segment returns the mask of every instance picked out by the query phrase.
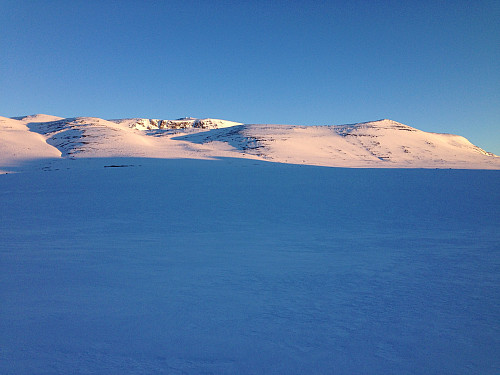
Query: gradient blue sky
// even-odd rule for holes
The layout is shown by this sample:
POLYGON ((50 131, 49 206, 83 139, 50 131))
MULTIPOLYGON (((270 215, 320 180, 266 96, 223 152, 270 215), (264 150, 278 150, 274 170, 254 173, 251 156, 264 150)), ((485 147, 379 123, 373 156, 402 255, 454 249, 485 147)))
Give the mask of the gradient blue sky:
POLYGON ((489 151, 500 153, 500 1, 169 1, 47 1, 0 0, 0 115, 8 117, 36 113, 70 116, 175 118, 187 116, 220 118, 248 123, 321 124, 342 124, 389 118, 426 131, 460 134, 489 151))

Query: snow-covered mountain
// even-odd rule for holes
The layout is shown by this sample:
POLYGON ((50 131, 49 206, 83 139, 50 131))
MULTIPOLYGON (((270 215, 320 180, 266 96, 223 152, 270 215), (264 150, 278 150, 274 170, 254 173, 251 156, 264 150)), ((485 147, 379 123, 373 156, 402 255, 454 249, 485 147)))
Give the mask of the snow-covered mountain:
POLYGON ((0 166, 9 166, 29 159, 63 157, 133 157, 205 159, 225 157, 255 159, 286 163, 340 167, 452 168, 477 169, 500 169, 500 158, 477 147, 461 136, 425 132, 391 120, 385 120, 346 125, 315 126, 267 125, 246 125, 236 122, 214 119, 185 118, 176 120, 144 119, 140 118, 107 120, 91 117, 63 118, 40 114, 30 116, 11 118, 0 117, 0 166))
POLYGON ((500 159, 476 146, 463 137, 449 134, 429 133, 386 119, 377 121, 350 125, 330 126, 249 125, 175 138, 203 144, 215 141, 227 142, 236 148, 252 155, 279 162, 345 167, 420 167, 481 168, 499 168, 500 159))

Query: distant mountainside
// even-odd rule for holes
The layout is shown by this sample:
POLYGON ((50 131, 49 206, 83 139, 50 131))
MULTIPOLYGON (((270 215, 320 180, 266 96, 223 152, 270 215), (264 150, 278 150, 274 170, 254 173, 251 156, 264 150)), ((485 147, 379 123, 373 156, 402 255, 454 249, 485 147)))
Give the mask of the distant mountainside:
POLYGON ((63 118, 40 114, 30 116, 11 118, 0 117, 0 168, 16 165, 26 160, 47 158, 108 157, 186 158, 207 159, 224 157, 257 159, 276 162, 337 167, 399 168, 453 168, 476 169, 500 169, 500 158, 477 147, 459 135, 428 133, 391 120, 384 120, 346 125, 318 126, 265 125, 244 125, 240 123, 216 119, 204 119, 186 118, 174 120, 144 119, 140 118, 109 120, 89 117, 63 118))

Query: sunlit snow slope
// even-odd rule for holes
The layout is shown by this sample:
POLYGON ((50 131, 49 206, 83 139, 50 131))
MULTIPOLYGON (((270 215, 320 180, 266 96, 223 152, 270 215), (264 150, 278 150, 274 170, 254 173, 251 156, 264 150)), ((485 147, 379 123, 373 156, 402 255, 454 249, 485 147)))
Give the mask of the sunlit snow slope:
POLYGON ((64 118, 45 115, 34 115, 14 119, 0 118, 0 169, 18 164, 28 159, 59 157, 67 158, 84 157, 137 157, 207 159, 224 157, 257 159, 275 162, 340 167, 453 168, 476 169, 500 169, 500 158, 477 147, 461 136, 446 134, 428 133, 391 120, 384 120, 348 125, 316 126, 264 125, 244 125, 236 122, 214 119, 202 119, 186 118, 175 120, 143 119, 139 118, 108 120, 90 117, 64 118))
POLYGON ((48 158, 57 158, 61 156, 61 152, 47 143, 44 136, 30 131, 24 122, 13 119, 0 117, 0 168, 14 166, 21 162, 35 159, 48 158))

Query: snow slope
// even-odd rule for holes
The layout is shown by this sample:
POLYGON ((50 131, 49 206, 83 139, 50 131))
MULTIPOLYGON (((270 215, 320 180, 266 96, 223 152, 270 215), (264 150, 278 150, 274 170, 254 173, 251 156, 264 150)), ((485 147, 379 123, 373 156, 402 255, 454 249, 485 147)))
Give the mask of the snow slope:
POLYGON ((229 158, 218 160, 119 158, 80 158, 74 160, 58 159, 51 162, 51 171, 36 170, 0 176, 0 374, 341 374, 498 374, 500 370, 500 231, 500 171, 325 168, 229 158))
POLYGON ((52 147, 46 143, 45 138, 41 135, 36 133, 30 132, 27 126, 21 121, 4 117, 0 117, 0 174, 3 168, 7 168, 12 167, 24 162, 32 160, 50 158, 59 158, 61 155, 57 148, 52 147))
POLYGON ((389 120, 382 120, 373 122, 336 126, 298 126, 276 125, 247 125, 232 129, 227 129, 178 138, 195 142, 204 143, 216 140, 227 142, 246 153, 259 156, 267 160, 290 163, 343 167, 374 167, 461 168, 500 168, 500 159, 472 144, 464 138, 456 135, 429 133, 389 120))
POLYGON ((248 125, 223 120, 187 118, 176 120, 138 119, 106 120, 90 117, 69 118, 65 119, 44 115, 36 115, 4 120, 4 124, 16 124, 18 131, 0 139, 4 152, 0 153, 0 167, 4 168, 16 164, 16 154, 13 147, 19 150, 18 166, 22 164, 26 158, 23 153, 55 158, 58 151, 64 158, 99 157, 132 157, 210 159, 223 157, 253 159, 285 163, 338 167, 397 168, 449 168, 472 169, 500 169, 500 158, 481 149, 460 136, 425 132, 390 120, 384 120, 350 125, 330 126, 248 125), (43 138, 54 150, 42 144, 43 138), (37 143, 36 152, 29 151, 37 143))

